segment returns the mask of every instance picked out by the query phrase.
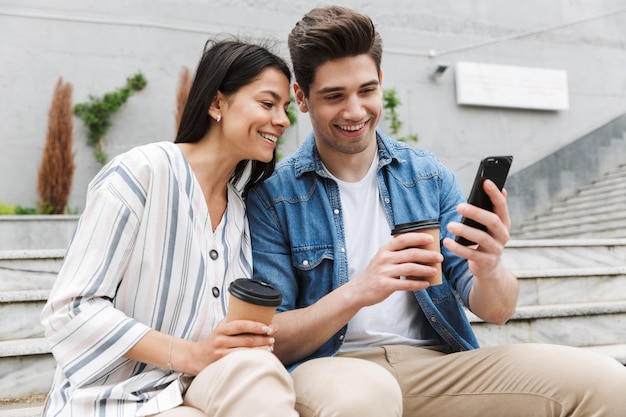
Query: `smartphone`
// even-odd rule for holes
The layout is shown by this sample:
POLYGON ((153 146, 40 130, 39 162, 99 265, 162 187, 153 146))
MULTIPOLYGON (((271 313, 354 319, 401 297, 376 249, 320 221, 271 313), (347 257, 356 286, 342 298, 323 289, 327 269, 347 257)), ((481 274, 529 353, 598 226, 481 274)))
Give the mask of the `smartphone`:
MULTIPOLYGON (((486 179, 493 181, 500 191, 503 188, 514 156, 490 156, 482 158, 468 198, 468 203, 493 212, 493 205, 490 199, 483 189, 483 184, 486 179)), ((462 223, 479 229, 485 231, 487 230, 485 226, 473 220, 463 217, 461 221, 462 223)), ((457 236, 455 240, 459 243, 466 246, 472 245, 476 243, 462 237, 457 236)))

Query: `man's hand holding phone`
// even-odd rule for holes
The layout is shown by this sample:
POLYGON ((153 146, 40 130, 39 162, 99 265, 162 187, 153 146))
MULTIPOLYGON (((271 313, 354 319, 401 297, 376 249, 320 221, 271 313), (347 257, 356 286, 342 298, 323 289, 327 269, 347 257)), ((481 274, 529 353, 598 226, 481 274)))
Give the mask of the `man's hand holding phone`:
MULTIPOLYGON (((476 174, 468 199, 469 204, 496 214, 505 214, 496 212, 493 198, 498 199, 496 195, 490 196, 485 188, 485 183, 488 179, 500 192, 503 189, 513 158, 512 156, 490 156, 482 159, 476 174)), ((471 210, 468 217, 462 212, 463 217, 461 223, 483 231, 491 230, 488 225, 494 221, 493 216, 488 216, 486 221, 478 220, 471 210), (492 221, 488 221, 490 217, 492 221)), ((464 232, 456 236, 455 241, 465 246, 477 244, 471 238, 471 236, 466 236, 464 232)), ((504 200, 506 216, 510 228, 510 219, 508 215, 508 209, 504 200)), ((470 234, 475 234, 472 230, 468 230, 470 234)))
POLYGON ((478 245, 481 250, 489 251, 491 249, 500 252, 509 239, 509 231, 511 223, 506 198, 506 190, 498 188, 492 180, 486 180, 482 182, 483 191, 492 203, 491 211, 469 203, 463 203, 458 205, 457 210, 463 217, 461 222, 457 223, 450 223, 448 229, 452 233, 456 235, 455 242, 471 250, 478 245))
MULTIPOLYGON (((493 323, 504 324, 515 311, 518 289, 517 278, 501 263, 501 257, 509 238, 509 231, 511 224, 506 197, 506 192, 503 187, 508 169, 497 168, 501 176, 483 170, 481 162, 468 203, 459 204, 457 210, 463 217, 462 222, 452 222, 448 224, 448 232, 457 235, 457 239, 445 238, 443 244, 447 249, 468 261, 468 266, 474 277, 469 299, 469 306, 472 312, 482 319, 493 323), (483 208, 477 196, 480 193, 488 199, 490 206, 483 208), (471 227, 474 223, 478 224, 481 228, 471 227), (470 241, 469 245, 462 244, 470 241)), ((509 165, 512 157, 508 157, 509 165)), ((485 162, 490 158, 484 158, 485 162)), ((499 166, 499 162, 493 165, 499 166)))

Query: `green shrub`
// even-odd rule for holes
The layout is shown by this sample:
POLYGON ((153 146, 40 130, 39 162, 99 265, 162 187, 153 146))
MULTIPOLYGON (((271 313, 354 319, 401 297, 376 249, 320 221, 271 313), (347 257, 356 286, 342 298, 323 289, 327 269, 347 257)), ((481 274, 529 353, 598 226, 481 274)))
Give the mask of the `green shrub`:
POLYGON ((404 123, 400 119, 396 109, 401 103, 401 102, 397 96, 397 92, 395 88, 392 88, 383 90, 383 107, 385 112, 384 119, 389 121, 389 126, 391 135, 400 141, 409 141, 418 142, 418 134, 411 134, 401 137, 398 136, 400 130, 404 123))
POLYGON ((104 165, 107 160, 107 155, 104 149, 104 144, 103 140, 106 132, 111 125, 110 116, 119 109, 128 99, 133 92, 140 91, 148 84, 141 71, 132 77, 128 78, 125 86, 115 91, 105 94, 101 97, 90 95, 88 102, 74 105, 74 114, 81 118, 81 119, 89 131, 87 143, 96 146, 94 153, 95 158, 100 164, 104 165))

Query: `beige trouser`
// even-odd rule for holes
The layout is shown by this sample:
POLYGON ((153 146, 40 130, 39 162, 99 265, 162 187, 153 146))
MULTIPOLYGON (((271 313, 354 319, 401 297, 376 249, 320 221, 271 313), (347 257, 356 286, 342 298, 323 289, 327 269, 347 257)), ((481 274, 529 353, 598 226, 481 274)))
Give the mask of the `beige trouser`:
POLYGON ((390 401, 389 386, 399 384, 402 392, 403 417, 542 417, 546 416, 577 417, 626 417, 626 368, 613 359, 581 349, 553 345, 531 344, 520 344, 479 349, 460 353, 444 354, 431 349, 406 346, 391 346, 347 354, 341 354, 334 358, 316 359, 303 364, 292 373, 297 395, 297 406, 302 416, 322 416, 326 407, 339 399, 346 408, 345 412, 338 411, 335 416, 394 416, 399 414, 374 409, 377 402, 390 401), (388 370, 393 379, 371 379, 372 371, 368 369, 363 373, 365 363, 375 363, 388 370), (303 412, 301 404, 306 404, 309 411, 303 412), (346 358, 363 362, 345 362, 346 358))
POLYGON ((333 357, 310 360, 300 365, 293 371, 292 375, 297 396, 296 407, 301 417, 402 417, 402 394, 395 378, 381 367, 373 363, 359 359, 344 357, 333 357))
POLYGON ((242 349, 234 352, 207 367, 195 377, 184 397, 184 405, 158 414, 158 417, 271 417, 298 417, 294 407, 295 397, 292 379, 286 369, 273 354, 261 349, 242 349))

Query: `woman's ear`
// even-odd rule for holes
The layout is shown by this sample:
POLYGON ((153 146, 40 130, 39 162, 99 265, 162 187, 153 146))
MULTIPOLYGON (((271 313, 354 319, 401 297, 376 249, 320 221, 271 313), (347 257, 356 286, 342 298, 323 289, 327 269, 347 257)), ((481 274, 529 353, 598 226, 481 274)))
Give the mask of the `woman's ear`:
POLYGON ((215 120, 221 119, 221 114, 225 97, 219 90, 212 101, 208 112, 209 116, 215 120))
POLYGON ((293 86, 296 103, 300 111, 304 113, 308 112, 308 105, 307 105, 305 96, 303 90, 299 87, 298 83, 294 83, 294 86, 293 86))

